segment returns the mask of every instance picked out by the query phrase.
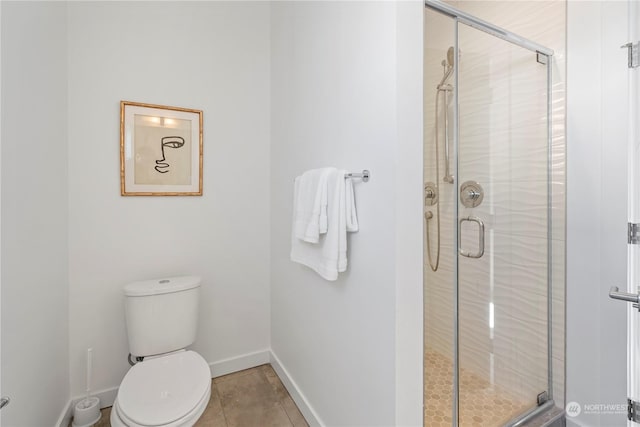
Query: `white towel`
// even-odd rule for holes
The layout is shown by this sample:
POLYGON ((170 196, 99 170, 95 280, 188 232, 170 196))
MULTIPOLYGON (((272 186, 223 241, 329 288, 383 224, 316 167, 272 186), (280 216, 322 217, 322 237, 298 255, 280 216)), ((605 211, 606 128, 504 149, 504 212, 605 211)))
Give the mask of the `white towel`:
POLYGON ((355 202, 355 198, 352 178, 346 178, 345 180, 346 214, 346 227, 348 232, 357 232, 359 227, 357 217, 355 202))
POLYGON ((297 238, 310 243, 318 243, 320 235, 327 232, 327 196, 328 192, 327 183, 327 177, 337 169, 333 168, 322 168, 307 171, 300 176, 296 178, 297 188, 296 201, 294 207, 294 231, 297 238))
MULTIPOLYGON (((347 267, 347 231, 353 232, 358 230, 357 216, 353 194, 353 189, 351 179, 345 179, 345 170, 333 170, 328 177, 328 217, 327 234, 321 235, 317 244, 310 243, 297 238, 295 231, 295 221, 293 226, 292 237, 291 260, 310 267, 326 280, 335 281, 339 273, 345 271, 347 267)), ((298 205, 296 197, 300 194, 298 190, 299 180, 295 181, 294 188, 294 206, 298 205)))

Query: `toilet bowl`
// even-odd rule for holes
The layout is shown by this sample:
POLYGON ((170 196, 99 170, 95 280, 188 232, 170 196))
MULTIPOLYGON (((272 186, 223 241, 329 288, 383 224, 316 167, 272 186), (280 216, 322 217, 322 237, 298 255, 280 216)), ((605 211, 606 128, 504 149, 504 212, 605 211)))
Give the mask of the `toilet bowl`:
POLYGON ((211 392, 211 378, 209 366, 200 355, 192 351, 181 351, 156 357, 135 364, 128 372, 122 382, 111 411, 110 424, 115 427, 178 427, 194 425, 207 407, 211 392))
POLYGON ((127 372, 121 384, 111 412, 110 423, 117 427, 192 427, 207 407, 211 393, 211 373, 209 365, 197 352, 185 350, 195 342, 197 326, 200 281, 199 277, 189 276, 159 279, 132 283, 124 287, 127 330, 130 354, 142 359, 127 372))

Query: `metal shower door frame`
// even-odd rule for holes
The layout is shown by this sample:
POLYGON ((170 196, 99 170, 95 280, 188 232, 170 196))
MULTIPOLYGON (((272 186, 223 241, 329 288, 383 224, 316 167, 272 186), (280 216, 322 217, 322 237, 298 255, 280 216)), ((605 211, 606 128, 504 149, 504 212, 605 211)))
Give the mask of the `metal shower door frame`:
MULTIPOLYGON (((640 126, 637 121, 640 117, 640 103, 638 99, 640 92, 640 69, 633 61, 632 51, 634 43, 640 44, 640 26, 637 21, 640 16, 640 8, 635 1, 628 0, 628 39, 630 43, 629 56, 627 89, 628 119, 627 138, 628 160, 627 197, 628 203, 627 212, 629 225, 640 223, 640 186, 637 181, 640 174, 640 157, 637 152, 640 144, 640 126)), ((627 423, 627 427, 638 426, 637 421, 632 420, 638 416, 636 403, 640 401, 640 316, 639 311, 629 304, 627 308, 627 390, 628 406, 636 409, 632 415, 630 411, 627 423)), ((627 292, 637 295, 640 290, 640 247, 630 241, 628 247, 627 276, 627 292)))
POLYGON ((462 23, 489 34, 534 52, 550 57, 554 55, 553 50, 505 29, 480 19, 455 8, 439 0, 425 0, 425 7, 439 12, 453 18, 458 22, 462 23))
MULTIPOLYGON (((450 17, 454 20, 455 25, 454 36, 454 58, 459 58, 459 27, 461 23, 533 52, 537 54, 537 60, 546 66, 547 80, 547 230, 547 345, 548 352, 547 359, 548 376, 547 381, 548 400, 541 405, 532 409, 506 424, 504 427, 519 427, 540 414, 549 410, 555 406, 553 398, 552 319, 552 203, 552 66, 554 51, 533 41, 461 11, 439 0, 425 0, 425 7, 450 17)), ((453 427, 458 427, 459 413, 459 288, 459 266, 458 247, 454 244, 453 265, 454 326, 453 330, 454 350, 454 356, 452 410, 453 427)), ((454 176, 459 177, 459 68, 457 60, 454 67, 453 113, 453 147, 455 171, 454 176)), ((459 227, 455 226, 453 230, 453 242, 459 242, 459 227)), ((460 216, 459 203, 454 203, 453 214, 457 220, 460 216)))

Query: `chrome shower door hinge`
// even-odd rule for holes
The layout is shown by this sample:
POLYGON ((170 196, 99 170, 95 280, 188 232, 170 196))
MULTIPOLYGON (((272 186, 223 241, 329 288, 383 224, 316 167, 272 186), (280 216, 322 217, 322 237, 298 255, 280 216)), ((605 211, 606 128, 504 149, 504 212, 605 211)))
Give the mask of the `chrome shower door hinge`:
POLYGON ((628 49, 628 68, 637 68, 639 65, 640 67, 639 49, 640 42, 634 43, 630 42, 620 47, 628 49))
POLYGON ((633 399, 627 399, 628 407, 628 420, 633 422, 640 423, 640 403, 632 400, 633 399))
POLYGON ((546 65, 547 64, 549 59, 548 56, 542 53, 538 52, 536 52, 536 59, 537 63, 544 65, 546 65))
POLYGON ((640 223, 628 223, 628 244, 640 244, 640 223))
POLYGON ((549 400, 549 396, 547 391, 543 391, 537 395, 537 406, 541 406, 542 405, 549 400))

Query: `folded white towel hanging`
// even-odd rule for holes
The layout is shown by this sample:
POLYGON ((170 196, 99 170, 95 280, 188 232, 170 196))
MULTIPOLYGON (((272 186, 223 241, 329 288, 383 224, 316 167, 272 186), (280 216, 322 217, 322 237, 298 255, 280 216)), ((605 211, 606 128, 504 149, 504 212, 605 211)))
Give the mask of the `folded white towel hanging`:
POLYGON ((297 238, 304 241, 312 243, 318 243, 320 235, 327 232, 327 196, 328 192, 327 177, 337 169, 329 167, 306 171, 301 176, 296 178, 297 184, 297 191, 294 208, 294 231, 297 238))
MULTIPOLYGON (((359 230, 352 183, 350 178, 345 179, 346 170, 332 170, 327 177, 328 190, 327 197, 327 233, 320 236, 318 243, 311 243, 296 237, 295 220, 293 225, 292 236, 291 260, 310 267, 326 280, 333 281, 337 279, 339 273, 345 271, 347 267, 347 231, 352 232, 359 230)), ((294 207, 298 205, 297 197, 301 194, 298 187, 300 180, 296 179, 294 186, 294 207)))
POLYGON ((358 224, 356 208, 355 203, 355 199, 353 183, 352 178, 346 178, 345 181, 346 213, 346 227, 348 232, 357 232, 359 227, 358 224))

